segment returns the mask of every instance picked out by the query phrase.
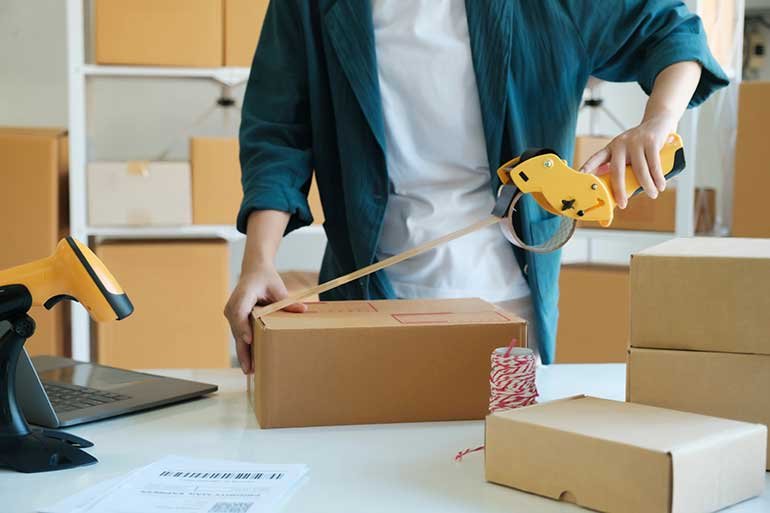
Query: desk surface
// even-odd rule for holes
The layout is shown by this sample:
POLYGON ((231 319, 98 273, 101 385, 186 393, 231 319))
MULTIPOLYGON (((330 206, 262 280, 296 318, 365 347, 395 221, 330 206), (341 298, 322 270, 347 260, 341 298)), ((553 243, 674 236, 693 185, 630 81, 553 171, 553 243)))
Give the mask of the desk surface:
MULTIPOLYGON (((169 370, 156 373, 219 384, 221 390, 212 397, 157 410, 82 426, 69 430, 96 443, 89 451, 101 461, 97 465, 53 473, 26 475, 0 471, 0 510, 9 513, 28 513, 105 479, 123 474, 167 455, 182 455, 272 463, 304 463, 310 466, 309 479, 299 488, 281 511, 285 513, 407 512, 416 511, 467 512, 471 513, 525 511, 536 513, 563 511, 586 511, 574 506, 486 483, 483 476, 483 453, 470 454, 462 463, 454 463, 453 457, 458 450, 479 445, 483 440, 483 422, 456 422, 261 430, 257 426, 245 394, 245 380, 238 369, 205 371, 169 370)), ((620 400, 624 398, 624 364, 605 365, 555 365, 538 369, 538 386, 543 401, 581 393, 620 400)), ((730 508, 729 513, 757 513, 770 511, 770 477, 766 477, 765 495, 730 508)))

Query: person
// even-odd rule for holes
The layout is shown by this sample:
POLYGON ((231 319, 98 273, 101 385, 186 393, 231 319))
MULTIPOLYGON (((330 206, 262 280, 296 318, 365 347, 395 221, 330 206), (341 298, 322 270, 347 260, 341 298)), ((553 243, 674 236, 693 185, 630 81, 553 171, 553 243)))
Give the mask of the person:
MULTIPOLYGON (((695 107, 728 81, 708 49, 702 22, 678 0, 271 0, 245 92, 239 143, 244 195, 236 226, 248 236, 240 278, 225 309, 244 373, 251 372, 250 346, 253 336, 248 316, 254 306, 275 302, 288 295, 273 263, 282 235, 313 222, 306 197, 314 172, 323 204, 327 242, 319 280, 334 278, 489 216, 499 183, 494 174, 499 165, 530 147, 549 147, 563 156, 572 155, 577 115, 585 86, 590 76, 609 81, 636 81, 649 96, 643 120, 584 163, 583 172, 609 172, 620 209, 626 207, 624 168, 629 162, 645 192, 654 199, 666 187, 657 154, 688 106, 695 107)), ((323 300, 479 296, 528 318, 543 364, 554 361, 560 253, 534 254, 509 245, 495 225, 322 295, 323 300)), ((548 238, 558 220, 526 196, 519 204, 517 224, 526 244, 537 244, 548 238)), ((306 306, 296 303, 285 310, 302 313, 306 306)))

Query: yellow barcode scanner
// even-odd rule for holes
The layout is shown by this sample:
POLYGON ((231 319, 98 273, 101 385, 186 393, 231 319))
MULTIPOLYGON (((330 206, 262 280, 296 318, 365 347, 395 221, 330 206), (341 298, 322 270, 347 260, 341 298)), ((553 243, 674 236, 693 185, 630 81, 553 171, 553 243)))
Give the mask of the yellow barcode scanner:
MULTIPOLYGON (((613 220, 616 203, 612 188, 610 175, 597 176, 592 174, 582 173, 573 169, 552 150, 538 148, 508 162, 499 168, 497 173, 503 185, 514 184, 522 193, 529 193, 542 208, 554 214, 584 221, 596 221, 605 227, 610 225, 613 220)), ((660 161, 664 176, 667 181, 679 174, 685 167, 685 160, 682 138, 677 134, 672 132, 660 152, 660 161)), ((629 198, 639 194, 642 190, 630 164, 625 171, 625 187, 629 198)))
POLYGON ((53 254, 45 258, 5 270, 0 271, 0 466, 27 473, 52 471, 94 464, 98 460, 81 449, 94 445, 89 441, 62 431, 29 428, 16 399, 16 367, 25 342, 35 331, 35 322, 27 313, 32 306, 43 306, 48 309, 63 300, 72 300, 81 303, 96 322, 105 322, 124 319, 134 311, 131 301, 111 273, 91 250, 70 236, 58 243, 53 254))
MULTIPOLYGON (((106 322, 123 319, 133 313, 133 305, 117 281, 101 261, 88 247, 71 237, 67 237, 60 242, 51 256, 12 268, 0 272, 0 319, 3 319, 3 290, 9 287, 23 287, 27 293, 26 297, 19 297, 17 301, 29 302, 27 309, 31 306, 43 306, 48 309, 63 300, 73 300, 79 302, 86 308, 93 319, 98 322, 106 322)), ((15 305, 18 308, 24 305, 15 305)))

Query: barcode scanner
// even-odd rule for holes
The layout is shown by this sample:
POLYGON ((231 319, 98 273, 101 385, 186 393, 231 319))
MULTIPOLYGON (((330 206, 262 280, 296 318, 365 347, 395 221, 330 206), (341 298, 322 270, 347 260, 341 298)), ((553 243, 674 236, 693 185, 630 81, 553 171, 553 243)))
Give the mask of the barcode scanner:
POLYGON ((16 366, 24 344, 35 332, 35 322, 27 313, 32 306, 43 306, 48 309, 64 300, 78 301, 86 308, 93 320, 100 322, 120 320, 129 316, 134 310, 132 303, 115 278, 95 254, 86 246, 70 236, 59 242, 53 254, 45 258, 5 270, 0 271, 0 371, 0 465, 25 473, 52 471, 93 464, 98 460, 81 449, 94 445, 88 441, 61 431, 43 430, 32 430, 27 423, 16 400, 16 366))

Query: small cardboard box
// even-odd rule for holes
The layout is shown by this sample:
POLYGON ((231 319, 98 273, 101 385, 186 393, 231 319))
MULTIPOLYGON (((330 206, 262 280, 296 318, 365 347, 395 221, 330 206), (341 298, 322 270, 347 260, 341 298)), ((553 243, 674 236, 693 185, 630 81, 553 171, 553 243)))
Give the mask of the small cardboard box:
MULTIPOLYGON (((0 203, 0 270, 46 257, 52 254, 58 242, 68 231, 68 138, 66 128, 44 128, 0 127, 0 181, 3 197, 0 203)), ((30 312, 38 326, 35 334, 25 346, 31 354, 65 355, 69 350, 70 336, 68 318, 68 306, 63 302, 49 311, 41 307, 33 307, 30 312)))
POLYGON ((87 173, 88 191, 89 223, 93 226, 168 226, 189 225, 192 221, 191 179, 189 163, 184 162, 154 162, 131 161, 127 162, 94 162, 89 164, 87 173))
POLYGON ((635 347, 763 354, 770 354, 770 295, 766 289, 770 279, 770 239, 704 238, 675 238, 631 256, 631 346, 635 347))
POLYGON ((770 147, 766 133, 767 121, 770 117, 770 82, 743 82, 740 86, 738 125, 736 148, 732 230, 732 235, 739 237, 770 237, 770 224, 767 213, 767 192, 770 188, 770 147))
POLYGON ((310 303, 308 311, 302 314, 279 312, 255 320, 253 353, 255 373, 250 377, 249 392, 261 428, 483 419, 488 412, 490 361, 492 350, 508 345, 513 338, 526 345, 526 322, 479 299, 447 299, 441 300, 348 301, 310 303))
POLYGON ((563 266, 560 275, 559 319, 556 358, 557 363, 595 363, 626 362, 629 325, 628 302, 629 272, 627 266, 591 265, 577 264, 563 266), (597 304, 601 304, 601 330, 597 324, 597 304))
POLYGON ((134 369, 161 368, 222 368, 230 366, 230 349, 232 341, 227 323, 221 312, 229 294, 229 249, 226 240, 185 241, 118 241, 100 244, 96 249, 97 254, 120 281, 135 306, 135 312, 123 321, 96 325, 97 354, 98 362, 103 364, 134 369))
POLYGON ((95 59, 98 64, 155 65, 162 66, 218 67, 223 65, 224 15, 223 0, 95 0, 95 59))
POLYGON ((766 439, 767 431, 765 426, 641 405, 581 396, 488 415, 486 426, 486 480, 599 511, 630 513, 709 513, 761 494, 764 488, 766 439))
POLYGON ((250 67, 261 31, 268 5, 268 0, 225 0, 225 23, 224 62, 225 66, 250 67))
MULTIPOLYGON (((220 225, 234 225, 243 195, 241 180, 241 169, 239 159, 239 144, 237 138, 223 137, 195 137, 190 140, 190 155, 192 167, 193 224, 220 225)), ((309 191, 308 199, 315 224, 322 224, 324 221, 319 192, 314 178, 309 191)))
POLYGON ((632 348, 629 353, 627 372, 627 401, 762 424, 770 426, 770 369, 770 355, 758 355, 632 348))

